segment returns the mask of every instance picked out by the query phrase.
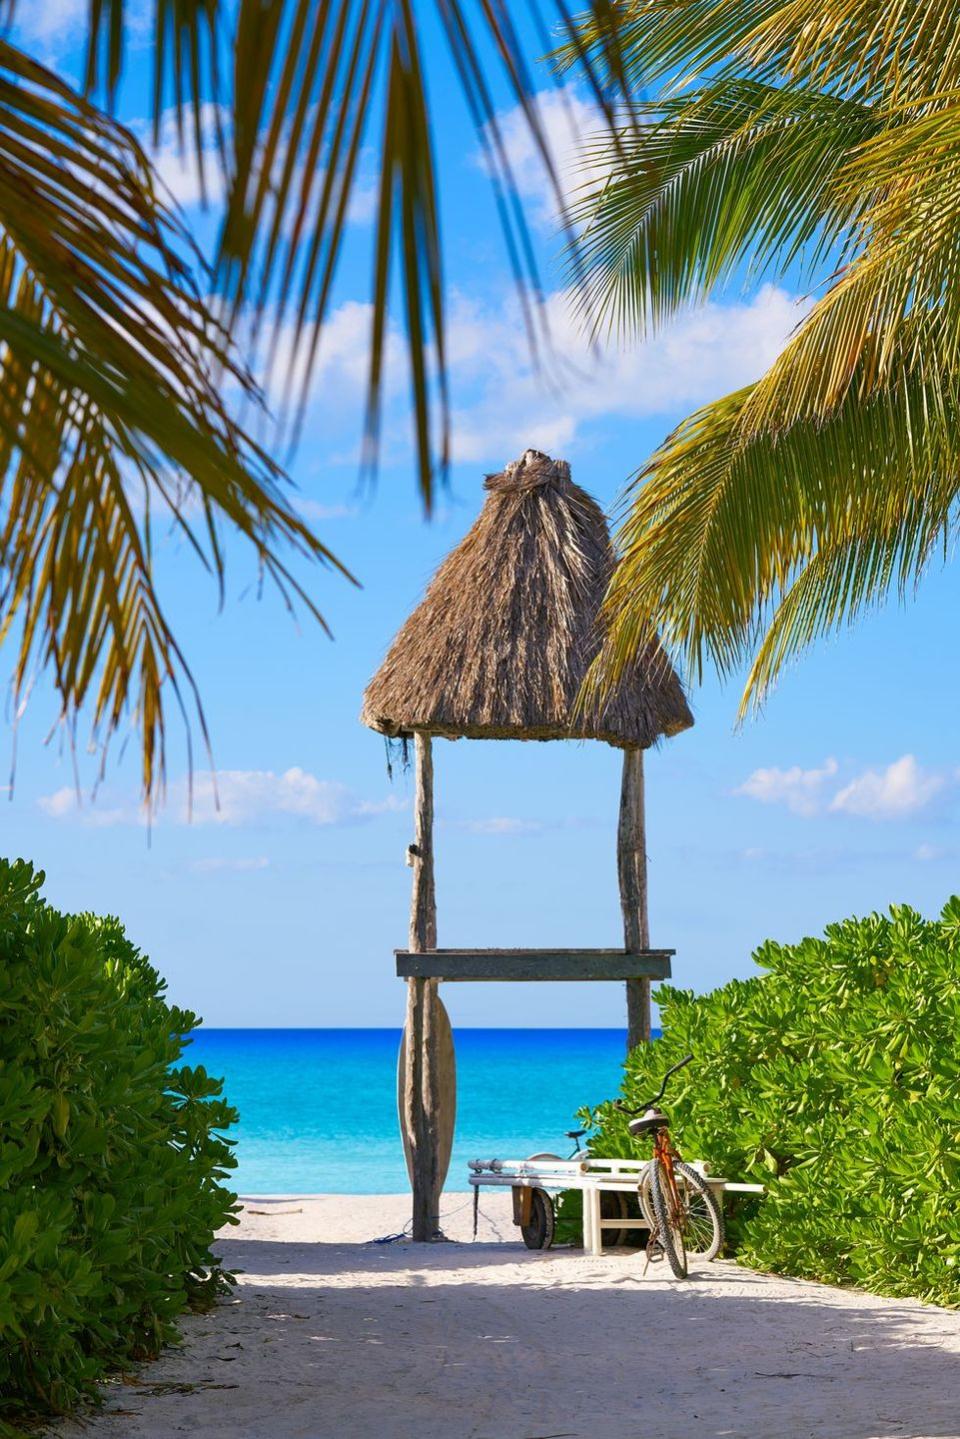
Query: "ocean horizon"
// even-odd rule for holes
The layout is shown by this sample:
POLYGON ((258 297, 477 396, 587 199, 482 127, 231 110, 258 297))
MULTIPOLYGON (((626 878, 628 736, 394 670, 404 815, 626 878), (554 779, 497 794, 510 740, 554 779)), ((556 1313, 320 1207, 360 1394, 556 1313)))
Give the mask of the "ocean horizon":
MULTIPOLYGON (((240 1124, 231 1132, 239 1165, 229 1181, 242 1195, 333 1193, 399 1193, 409 1188, 397 1124, 396 1073, 400 1028, 203 1028, 193 1034, 182 1060, 223 1078, 226 1098, 240 1111, 240 1124)), ((456 1030, 458 1105, 453 1154, 446 1184, 447 1190, 467 1190, 468 1159, 520 1157, 543 1149, 566 1155, 573 1148, 563 1131, 579 1126, 576 1111, 618 1095, 626 1047, 624 1028, 460 1028, 456 1030)))

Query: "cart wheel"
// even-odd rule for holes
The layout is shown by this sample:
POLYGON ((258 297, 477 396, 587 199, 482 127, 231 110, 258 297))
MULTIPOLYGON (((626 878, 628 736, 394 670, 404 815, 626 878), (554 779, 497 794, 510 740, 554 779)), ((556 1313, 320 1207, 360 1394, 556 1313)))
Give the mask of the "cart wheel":
MULTIPOLYGON (((620 1191, 601 1191, 600 1202, 601 1218, 606 1220, 629 1218, 629 1209, 627 1195, 620 1191)), ((631 1231, 624 1229, 603 1229, 602 1234, 602 1244, 612 1246, 628 1244, 631 1231)))
POLYGON ((553 1202, 549 1194, 541 1189, 534 1189, 531 1194, 530 1216, 527 1224, 520 1226, 525 1246, 533 1250, 550 1248, 553 1242, 555 1229, 555 1219, 553 1202))

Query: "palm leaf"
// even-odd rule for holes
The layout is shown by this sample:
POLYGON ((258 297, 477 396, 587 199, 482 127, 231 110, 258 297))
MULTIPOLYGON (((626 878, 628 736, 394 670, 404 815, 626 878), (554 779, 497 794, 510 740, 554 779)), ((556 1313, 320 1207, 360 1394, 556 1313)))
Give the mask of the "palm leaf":
POLYGON ((696 73, 708 34, 725 49, 718 79, 630 112, 648 120, 620 143, 626 162, 618 164, 604 142, 612 179, 581 202, 583 301, 629 329, 659 322, 681 304, 701 299, 749 256, 755 273, 765 266, 787 271, 799 258, 810 275, 827 259, 835 268, 828 287, 750 403, 755 428, 785 428, 801 418, 825 417, 856 376, 862 398, 887 382, 894 356, 902 358, 914 311, 928 311, 928 323, 939 328, 940 363, 947 373, 960 351, 960 256, 955 241, 960 213, 960 109, 956 102, 960 44, 944 8, 896 4, 881 11, 854 0, 823 7, 795 0, 789 4, 736 7, 736 18, 696 5, 626 6, 623 41, 628 73, 637 82, 640 63, 681 62, 672 46, 687 45, 686 64, 696 73))
POLYGON ((0 40, 0 509, 4 527, 0 552, 0 632, 19 646, 14 676, 17 702, 26 695, 36 669, 48 668, 60 700, 60 719, 72 734, 82 707, 90 704, 95 735, 104 749, 128 713, 141 734, 144 796, 152 804, 163 790, 166 694, 204 719, 188 668, 155 592, 150 555, 153 509, 159 504, 222 585, 223 563, 218 529, 225 522, 249 541, 259 566, 288 597, 319 613, 284 554, 337 564, 292 508, 282 489, 282 473, 231 417, 229 398, 257 395, 180 254, 186 236, 154 192, 147 162, 131 137, 46 71, 0 40))
MULTIPOLYGON (((589 682, 601 694, 659 629, 696 678, 708 662, 724 674, 748 668, 741 711, 761 701, 783 667, 809 644, 895 593, 910 593, 935 555, 945 554, 957 522, 960 373, 960 39, 954 5, 860 0, 748 0, 741 5, 628 0, 616 17, 633 131, 620 142, 627 161, 618 165, 604 140, 591 160, 607 155, 611 180, 582 198, 587 298, 624 327, 642 331, 749 265, 752 272, 803 273, 819 295, 773 366, 755 384, 692 415, 657 451, 629 492, 621 537, 623 557, 607 599, 608 639, 589 682), (630 89, 660 83, 663 91, 643 107, 630 103, 630 89)), ((579 39, 590 49, 604 38, 589 21, 579 39)))
MULTIPOLYGON (((589 11, 605 35, 588 50, 580 44, 571 14, 562 0, 551 0, 555 28, 549 29, 538 0, 512 8, 497 0, 470 7, 459 0, 276 0, 267 6, 260 0, 154 0, 155 124, 171 97, 184 143, 204 155, 203 107, 230 108, 233 122, 219 155, 229 189, 216 277, 230 327, 253 312, 252 339, 264 333, 268 364, 279 353, 279 336, 288 337, 288 382, 279 388, 298 398, 293 417, 302 417, 306 379, 314 362, 343 247, 364 144, 377 129, 381 138, 374 256, 373 311, 367 408, 369 438, 377 434, 391 275, 399 271, 410 369, 419 488, 428 513, 449 452, 442 237, 432 142, 434 124, 429 82, 458 85, 467 103, 488 170, 532 351, 538 357, 549 351, 550 337, 538 264, 499 117, 502 105, 519 105, 563 221, 567 205, 538 99, 539 75, 529 64, 519 26, 530 28, 546 51, 565 35, 579 52, 578 67, 609 130, 615 128, 603 76, 618 72, 616 30, 607 23, 617 7, 609 0, 590 0, 589 11), (421 53, 424 28, 433 27, 445 43, 448 74, 429 78, 421 53), (222 49, 234 56, 232 79, 217 74, 215 59, 222 49)), ((111 99, 125 63, 123 36, 133 0, 90 0, 88 83, 111 99)))
POLYGON ((618 537, 622 556, 606 602, 607 640, 590 680, 591 693, 605 694, 657 626, 667 647, 684 660, 689 675, 698 679, 708 661, 725 675, 750 666, 740 712, 762 701, 780 669, 819 636, 848 623, 895 590, 904 595, 920 579, 933 555, 945 549, 958 521, 960 386, 938 377, 925 385, 921 370, 903 367, 900 383, 866 403, 849 398, 826 423, 798 423, 777 435, 753 431, 746 420, 753 397, 752 386, 701 410, 682 425, 654 455, 625 498, 626 516, 618 537))
POLYGON ((870 0, 742 0, 732 5, 711 0, 625 0, 622 4, 583 16, 575 44, 568 38, 558 49, 557 62, 561 70, 577 63, 584 48, 594 56, 606 80, 628 98, 656 85, 675 91, 710 77, 744 76, 765 84, 804 84, 868 104, 886 97, 904 103, 956 89, 960 80, 960 39, 953 0, 892 0, 881 6, 870 0), (612 49, 617 66, 613 67, 604 59, 612 49))
POLYGON ((916 364, 936 348, 936 368, 927 375, 953 374, 960 359, 960 255, 956 242, 960 217, 960 107, 949 96, 921 107, 901 108, 875 136, 853 148, 837 180, 848 201, 865 197, 850 240, 856 256, 811 312, 758 391, 751 406, 755 426, 787 426, 801 417, 824 417, 856 380, 861 397, 885 386, 900 363, 916 364))
MULTIPOLYGON (((376 432, 391 271, 398 260, 403 284, 421 490, 427 509, 448 449, 442 251, 428 89, 420 52, 421 15, 409 0, 281 0, 265 7, 261 0, 153 0, 153 135, 172 102, 182 145, 206 163, 205 115, 215 116, 215 159, 230 188, 214 280, 221 302, 216 319, 200 291, 210 283, 179 220, 157 197, 148 162, 131 135, 0 36, 0 508, 4 516, 0 633, 20 636, 15 678, 18 696, 26 695, 36 666, 50 668, 69 732, 87 703, 104 749, 131 706, 141 732, 144 797, 152 804, 163 788, 166 695, 200 706, 182 653, 166 622, 151 577, 152 516, 159 502, 222 585, 221 525, 225 522, 250 541, 262 569, 288 597, 318 612, 283 555, 338 563, 288 505, 279 468, 233 419, 234 399, 260 400, 251 375, 235 358, 230 336, 240 315, 254 314, 253 334, 273 315, 273 345, 288 321, 295 335, 290 364, 309 374, 334 284, 365 139, 381 106, 382 148, 368 413, 371 435, 376 432), (227 51, 235 58, 229 85, 217 62, 227 51), (230 124, 220 127, 226 100, 232 101, 230 124)), ((454 0, 430 0, 486 154, 532 343, 545 334, 536 261, 497 117, 491 68, 522 108, 561 208, 562 194, 514 19, 500 2, 469 10, 454 0)), ((113 103, 124 68, 128 7, 123 0, 90 0, 86 88, 113 103)), ((584 69, 601 111, 610 110, 591 62, 584 69)), ((5 0, 2 19, 15 18, 16 0, 5 0)), ((542 23, 534 0, 527 15, 542 23)))
POLYGON ((870 108, 815 91, 795 87, 773 88, 740 79, 713 84, 681 100, 665 100, 631 110, 635 124, 620 135, 618 150, 605 138, 581 151, 584 167, 604 178, 584 185, 575 195, 574 217, 580 226, 576 258, 582 270, 581 304, 585 313, 620 330, 641 330, 661 323, 684 305, 700 301, 748 262, 752 276, 798 264, 810 275, 843 240, 864 206, 860 192, 841 180, 853 152, 877 132, 880 122, 870 108))

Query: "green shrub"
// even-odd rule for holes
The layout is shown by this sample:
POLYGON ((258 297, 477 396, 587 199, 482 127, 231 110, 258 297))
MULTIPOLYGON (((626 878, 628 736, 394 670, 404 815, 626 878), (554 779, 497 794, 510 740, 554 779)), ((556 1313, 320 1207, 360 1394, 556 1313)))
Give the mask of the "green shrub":
POLYGON ((197 1017, 165 1003, 163 982, 114 920, 61 915, 38 897, 43 875, 24 862, 0 861, 0 1430, 25 1414, 68 1411, 109 1368, 153 1355, 176 1335, 175 1319, 187 1306, 206 1306, 229 1284, 209 1251, 215 1231, 232 1217, 236 1197, 219 1184, 235 1162, 228 1142, 216 1135, 237 1117, 220 1097, 222 1086, 200 1067, 175 1067, 197 1017))
MULTIPOLYGON (((682 1152, 709 1161, 714 1173, 768 1185, 765 1197, 732 1206, 730 1232, 741 1261, 763 1269, 951 1305, 960 1302, 960 901, 955 897, 933 923, 906 907, 830 926, 822 939, 809 938, 792 947, 768 942, 753 956, 766 974, 726 985, 702 997, 665 986, 659 992, 664 1038, 632 1052, 626 1063, 623 1094, 635 1105, 656 1091, 662 1071, 691 1050, 696 1062, 672 1079, 665 1105, 682 1152)), ((625 1118, 606 1103, 595 1113, 601 1125, 594 1152, 625 1156, 647 1153, 628 1136, 625 1118)))

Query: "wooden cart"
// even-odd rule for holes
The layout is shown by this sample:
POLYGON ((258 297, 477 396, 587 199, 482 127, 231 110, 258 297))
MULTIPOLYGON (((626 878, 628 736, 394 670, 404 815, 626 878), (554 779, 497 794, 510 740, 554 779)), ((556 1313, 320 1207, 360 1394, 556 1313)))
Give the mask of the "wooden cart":
MULTIPOLYGON (((469 1182, 474 1192, 475 1213, 481 1187, 512 1188, 514 1223, 524 1228, 530 1228, 538 1195, 546 1196, 552 1217, 552 1194, 568 1190, 579 1190, 583 1197, 583 1242, 585 1250, 596 1257, 602 1254, 603 1230, 648 1229, 648 1220, 641 1216, 602 1217, 602 1196, 606 1193, 637 1195, 650 1160, 608 1159, 586 1156, 581 1159, 562 1160, 558 1159, 517 1160, 505 1159, 474 1160, 469 1163, 469 1182)), ((763 1193, 764 1185, 734 1182, 708 1173, 703 1161, 694 1161, 692 1167, 700 1172, 721 1204, 725 1193, 763 1193)), ((552 1222, 544 1226, 544 1248, 552 1241, 552 1222)))

